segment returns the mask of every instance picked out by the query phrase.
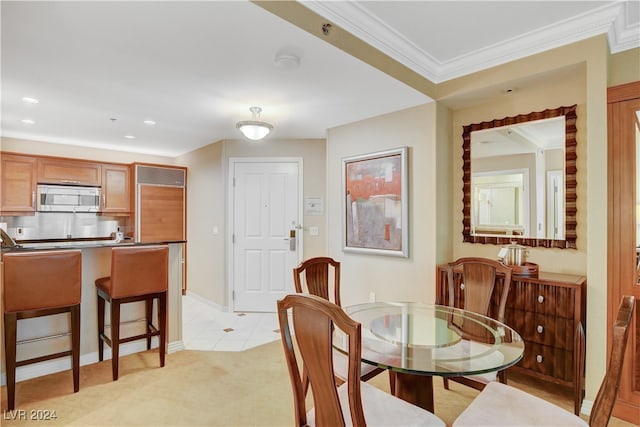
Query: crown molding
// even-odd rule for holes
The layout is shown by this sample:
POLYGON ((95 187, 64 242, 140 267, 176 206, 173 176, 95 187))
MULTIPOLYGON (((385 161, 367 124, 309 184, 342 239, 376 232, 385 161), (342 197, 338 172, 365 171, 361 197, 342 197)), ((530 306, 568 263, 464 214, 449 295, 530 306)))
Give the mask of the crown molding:
POLYGON ((535 30, 453 59, 441 62, 412 42, 382 20, 354 1, 343 2, 321 1, 302 1, 305 6, 392 58, 435 83, 439 83, 538 53, 602 34, 608 34, 610 50, 614 53, 640 46, 640 22, 630 22, 631 5, 629 1, 611 3, 569 19, 535 30))
POLYGON ((608 33, 608 40, 611 53, 618 53, 627 50, 640 47, 640 5, 635 12, 639 16, 635 16, 635 23, 632 19, 633 11, 631 1, 626 1, 622 6, 622 10, 614 20, 612 25, 608 33))
POLYGON ((354 1, 327 1, 315 0, 313 1, 302 1, 303 5, 334 23, 355 36, 431 81, 435 81, 438 76, 439 62, 427 52, 420 48, 382 20, 374 15, 354 1))
POLYGON ((608 33, 613 21, 620 14, 621 4, 611 4, 577 16, 535 30, 484 48, 467 55, 460 56, 443 64, 439 73, 440 81, 444 81, 489 68, 593 37, 599 35, 608 33))

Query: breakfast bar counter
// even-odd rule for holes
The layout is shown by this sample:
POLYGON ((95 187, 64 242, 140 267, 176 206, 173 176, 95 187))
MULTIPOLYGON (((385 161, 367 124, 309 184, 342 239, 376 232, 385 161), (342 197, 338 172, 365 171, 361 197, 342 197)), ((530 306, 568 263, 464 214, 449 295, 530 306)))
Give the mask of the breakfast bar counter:
MULTIPOLYGON (((141 242, 108 240, 81 240, 73 241, 24 242, 15 247, 1 249, 2 253, 24 251, 53 251, 71 249, 81 249, 82 257, 81 327, 80 354, 80 365, 86 365, 98 362, 97 303, 95 279, 110 275, 112 247, 163 244, 169 245, 168 287, 168 328, 167 351, 171 353, 183 349, 182 332, 182 306, 181 302, 184 259, 184 241, 141 242)), ((68 316, 63 314, 38 318, 26 319, 18 321, 18 333, 17 360, 32 358, 44 353, 61 352, 70 349, 71 341, 68 316)), ((121 337, 139 334, 144 328, 144 302, 123 305, 121 316, 121 337)), ((15 375, 18 381, 70 369, 70 358, 62 358, 19 367, 15 375)), ((120 356, 146 350, 146 343, 142 341, 135 341, 121 345, 120 356)), ((4 335, 0 341, 2 360, 2 370, 1 385, 6 384, 4 335)), ((111 358, 110 348, 105 350, 105 359, 111 358)), ((4 330, 2 316, 0 316, 0 334, 4 330)), ((4 281, 0 275, 0 291, 3 291, 4 281)), ((157 340, 151 345, 157 347, 157 340)), ((0 298, 0 309, 3 302, 0 298)))

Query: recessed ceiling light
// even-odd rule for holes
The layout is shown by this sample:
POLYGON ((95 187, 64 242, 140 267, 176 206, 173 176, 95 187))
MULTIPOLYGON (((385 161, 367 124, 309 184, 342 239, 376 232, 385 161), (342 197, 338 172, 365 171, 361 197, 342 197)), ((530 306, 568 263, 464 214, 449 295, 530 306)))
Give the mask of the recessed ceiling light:
POLYGON ((125 138, 130 139, 134 139, 137 138, 133 135, 128 134, 123 137, 125 138))
POLYGON ((143 123, 146 125, 152 126, 156 124, 157 123, 153 120, 148 119, 143 121, 143 123))
POLYGON ((31 97, 23 97, 22 100, 24 103, 29 104, 38 104, 39 102, 39 100, 35 98, 31 97))
POLYGON ((31 119, 21 119, 22 123, 28 124, 30 125, 35 124, 35 121, 31 119))

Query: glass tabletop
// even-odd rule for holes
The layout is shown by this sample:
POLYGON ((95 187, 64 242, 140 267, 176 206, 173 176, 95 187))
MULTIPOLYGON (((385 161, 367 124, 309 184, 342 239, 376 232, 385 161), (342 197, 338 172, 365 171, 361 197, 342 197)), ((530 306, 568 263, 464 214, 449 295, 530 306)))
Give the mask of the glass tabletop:
MULTIPOLYGON (((446 376, 474 375, 503 369, 513 365, 521 359, 524 351, 524 344, 519 334, 506 325, 494 319, 464 310, 444 306, 415 303, 376 302, 356 305, 344 308, 347 314, 362 325, 362 361, 399 372, 446 376)), ((334 347, 343 352, 347 351, 348 345, 345 335, 337 329, 334 333, 334 347)))

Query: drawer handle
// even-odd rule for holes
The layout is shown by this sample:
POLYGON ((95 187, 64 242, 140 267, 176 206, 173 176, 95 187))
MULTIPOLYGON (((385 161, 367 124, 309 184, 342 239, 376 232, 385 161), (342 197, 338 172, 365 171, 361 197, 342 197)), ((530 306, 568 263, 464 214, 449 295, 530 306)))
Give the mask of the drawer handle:
POLYGON ((539 334, 542 334, 544 330, 544 327, 542 325, 538 325, 536 329, 539 334))
POLYGON ((537 299, 539 303, 543 303, 544 301, 544 296, 540 295, 539 295, 537 299))
POLYGON ((543 359, 544 358, 540 355, 538 355, 536 356, 536 360, 538 363, 542 363, 543 359))
POLYGON ((465 287, 464 283, 461 283, 460 285, 460 289, 463 290, 465 289, 465 287))

